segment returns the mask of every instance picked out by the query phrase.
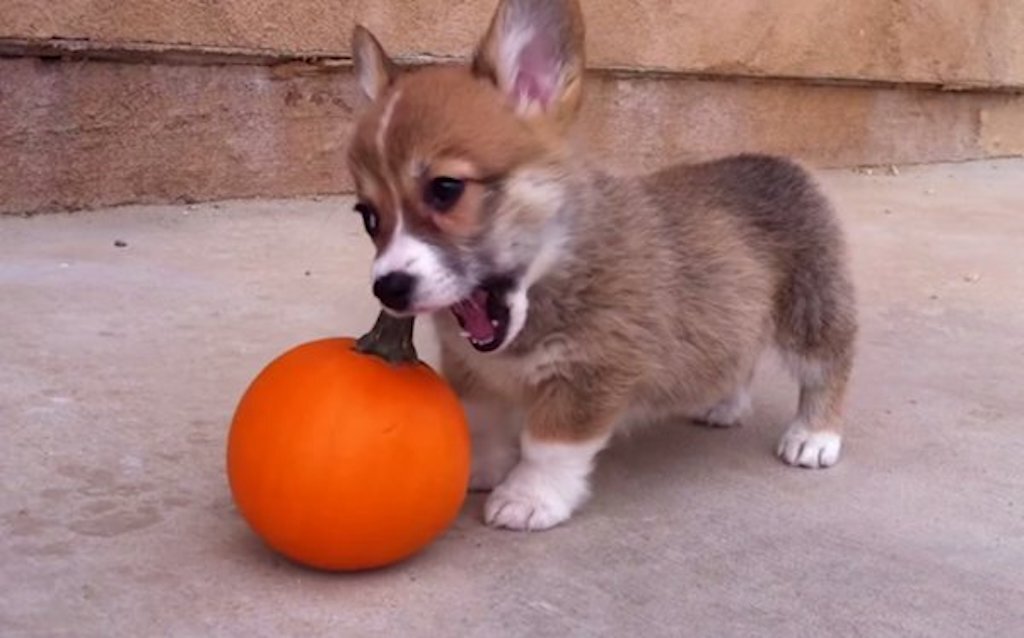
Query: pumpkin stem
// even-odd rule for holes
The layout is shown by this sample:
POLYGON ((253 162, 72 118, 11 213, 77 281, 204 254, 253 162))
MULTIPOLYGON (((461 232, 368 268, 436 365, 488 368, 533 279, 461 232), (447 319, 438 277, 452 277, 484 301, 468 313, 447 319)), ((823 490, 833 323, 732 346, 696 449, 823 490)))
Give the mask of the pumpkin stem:
POLYGON ((413 337, 414 317, 408 317, 398 318, 381 311, 372 329, 357 340, 355 348, 358 352, 377 356, 392 364, 418 363, 419 359, 413 343, 413 337))

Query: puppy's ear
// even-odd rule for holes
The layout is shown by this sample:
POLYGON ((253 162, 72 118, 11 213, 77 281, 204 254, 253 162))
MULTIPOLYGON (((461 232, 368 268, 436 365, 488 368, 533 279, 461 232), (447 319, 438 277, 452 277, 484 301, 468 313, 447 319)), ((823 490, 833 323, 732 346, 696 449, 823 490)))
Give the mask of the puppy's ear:
POLYGON ((584 24, 578 0, 501 0, 489 28, 474 55, 473 72, 489 79, 503 92, 520 115, 527 118, 546 117, 564 126, 572 120, 581 102, 584 70, 584 24))
POLYGON ((358 24, 354 29, 351 42, 351 48, 354 61, 356 76, 363 91, 370 100, 376 100, 389 86, 397 74, 397 69, 383 48, 370 31, 358 24))

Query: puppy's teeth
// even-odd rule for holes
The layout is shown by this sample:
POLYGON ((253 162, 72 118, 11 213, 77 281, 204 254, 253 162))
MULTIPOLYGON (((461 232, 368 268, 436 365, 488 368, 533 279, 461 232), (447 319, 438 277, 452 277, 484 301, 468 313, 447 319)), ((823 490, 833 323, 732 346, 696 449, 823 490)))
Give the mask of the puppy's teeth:
POLYGON ((470 336, 469 332, 465 330, 460 330, 460 333, 459 333, 462 338, 469 338, 470 336))
POLYGON ((491 320, 491 326, 497 328, 499 324, 500 323, 496 320, 491 320))

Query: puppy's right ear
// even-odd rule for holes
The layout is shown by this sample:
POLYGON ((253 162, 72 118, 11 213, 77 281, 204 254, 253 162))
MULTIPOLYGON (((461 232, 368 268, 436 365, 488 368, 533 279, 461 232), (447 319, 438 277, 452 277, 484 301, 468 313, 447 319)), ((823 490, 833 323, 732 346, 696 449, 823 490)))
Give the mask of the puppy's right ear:
POLYGON ((500 0, 489 28, 476 50, 472 67, 476 75, 489 79, 502 91, 517 113, 524 118, 546 118, 565 126, 574 118, 580 105, 585 64, 584 43, 585 30, 583 16, 578 0, 500 0))
POLYGON ((352 35, 351 47, 355 68, 355 72, 364 94, 371 100, 375 100, 380 97, 391 83, 397 74, 397 69, 383 48, 370 31, 360 25, 356 25, 352 35))

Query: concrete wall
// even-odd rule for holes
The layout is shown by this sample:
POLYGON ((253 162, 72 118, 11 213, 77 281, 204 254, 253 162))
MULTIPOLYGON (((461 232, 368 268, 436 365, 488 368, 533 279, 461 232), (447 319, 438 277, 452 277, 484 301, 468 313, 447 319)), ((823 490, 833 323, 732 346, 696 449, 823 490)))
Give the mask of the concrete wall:
MULTIPOLYGON (((0 156, 0 212, 33 212, 126 203, 339 192, 350 187, 342 158, 353 116, 361 104, 349 70, 348 35, 355 21, 368 25, 400 58, 417 63, 465 55, 487 24, 493 2, 286 0, 157 1, 73 0, 51 2, 0 0, 0 156)), ((584 1, 590 35, 591 83, 578 131, 581 139, 610 167, 623 172, 651 168, 679 159, 700 159, 738 151, 782 152, 822 166, 955 160, 1024 153, 1024 1, 1010 0, 723 1, 715 4, 696 0, 584 1)))
MULTIPOLYGON (((583 0, 590 36, 589 56, 593 67, 653 68, 702 73, 934 83, 964 86, 1024 86, 1024 4, 1019 0, 795 0, 768 2, 764 0, 583 0)), ((157 43, 347 57, 349 35, 355 21, 369 25, 395 54, 463 55, 472 46, 492 13, 494 1, 410 0, 219 0, 213 3, 194 0, 0 0, 0 38, 89 40, 98 43, 157 43)))

